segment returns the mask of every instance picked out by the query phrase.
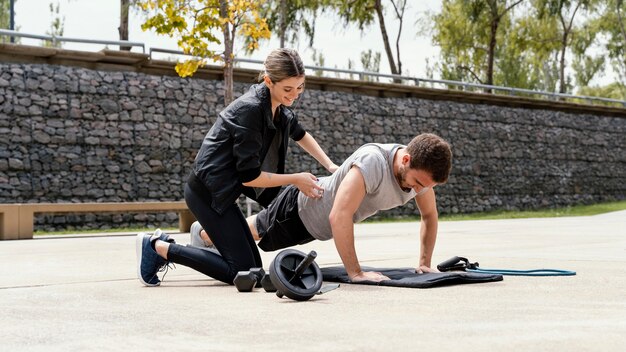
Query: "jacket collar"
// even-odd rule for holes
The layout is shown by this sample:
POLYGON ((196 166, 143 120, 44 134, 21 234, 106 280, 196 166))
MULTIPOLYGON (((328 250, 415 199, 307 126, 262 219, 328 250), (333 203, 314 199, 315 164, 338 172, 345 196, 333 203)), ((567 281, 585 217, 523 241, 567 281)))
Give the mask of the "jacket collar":
POLYGON ((271 109, 271 98, 269 88, 265 84, 261 82, 252 86, 253 91, 254 90, 255 94, 259 99, 261 101, 263 114, 266 121, 266 125, 271 129, 276 129, 273 120, 273 115, 271 109))

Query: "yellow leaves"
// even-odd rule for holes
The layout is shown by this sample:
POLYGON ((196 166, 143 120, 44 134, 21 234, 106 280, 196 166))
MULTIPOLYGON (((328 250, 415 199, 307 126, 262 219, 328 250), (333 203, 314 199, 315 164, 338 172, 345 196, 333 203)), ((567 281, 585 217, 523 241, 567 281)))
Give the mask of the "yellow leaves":
POLYGON ((181 63, 181 62, 177 63, 176 67, 175 68, 176 72, 178 73, 180 77, 186 77, 191 76, 196 72, 199 67, 204 65, 204 61, 202 60, 193 59, 191 60, 187 60, 181 63))
MULTIPOLYGON (((259 9, 264 1, 238 0, 140 0, 138 4, 147 15, 147 19, 142 25, 143 31, 151 29, 160 34, 165 34, 177 39, 179 48, 185 53, 197 57, 177 64, 176 71, 181 77, 191 76, 203 65, 205 59, 222 60, 221 55, 209 48, 211 44, 234 43, 233 37, 229 40, 219 39, 223 34, 223 26, 231 27, 227 32, 248 37, 247 51, 253 51, 259 47, 258 40, 270 38, 269 28, 265 19, 259 16, 259 9), (225 17, 221 17, 219 11, 220 3, 225 3, 227 7, 227 13, 225 17)), ((225 48, 224 52, 234 52, 233 47, 225 48)))
POLYGON ((254 18, 254 22, 250 24, 250 22, 242 24, 241 28, 239 33, 244 36, 248 37, 249 39, 247 47, 248 51, 253 51, 259 48, 259 39, 269 39, 271 34, 266 19, 260 17, 256 11, 253 14, 254 18))
POLYGON ((157 2, 152 0, 142 0, 144 1, 140 1, 136 4, 144 11, 147 12, 151 10, 154 10, 157 6, 157 2))

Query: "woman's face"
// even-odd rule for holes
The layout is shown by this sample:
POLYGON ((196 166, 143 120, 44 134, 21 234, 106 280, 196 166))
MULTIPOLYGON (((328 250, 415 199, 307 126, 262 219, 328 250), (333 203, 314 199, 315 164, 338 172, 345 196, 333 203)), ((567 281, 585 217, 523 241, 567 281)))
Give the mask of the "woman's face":
POLYGON ((303 91, 304 89, 305 76, 293 77, 286 78, 279 82, 273 83, 266 75, 265 80, 266 85, 269 87, 271 96, 273 103, 281 104, 288 107, 291 106, 303 91))

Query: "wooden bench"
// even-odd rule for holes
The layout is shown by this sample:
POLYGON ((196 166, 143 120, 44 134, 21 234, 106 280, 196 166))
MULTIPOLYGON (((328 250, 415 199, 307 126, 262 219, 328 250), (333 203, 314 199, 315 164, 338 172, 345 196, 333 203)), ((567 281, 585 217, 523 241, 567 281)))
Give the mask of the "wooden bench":
POLYGON ((34 220, 35 214, 45 213, 49 214, 72 213, 100 213, 147 212, 178 211, 179 217, 179 230, 182 232, 189 232, 190 227, 195 219, 193 215, 188 209, 184 201, 178 201, 176 202, 139 202, 117 203, 31 203, 9 204, 0 204, 0 240, 21 239, 32 239, 34 230, 34 220))

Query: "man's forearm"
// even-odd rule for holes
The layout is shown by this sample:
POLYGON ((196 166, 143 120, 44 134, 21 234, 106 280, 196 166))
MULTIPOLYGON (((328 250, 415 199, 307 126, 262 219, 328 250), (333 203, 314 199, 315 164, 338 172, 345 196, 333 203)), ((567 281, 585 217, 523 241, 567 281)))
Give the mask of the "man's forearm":
POLYGON ((330 219, 334 242, 349 277, 351 278, 361 273, 361 268, 356 253, 354 242, 354 224, 353 224, 351 215, 331 213, 330 219))
POLYGON ((433 219, 422 219, 420 227, 420 238, 421 244, 419 265, 424 266, 431 267, 431 262, 434 249, 436 241, 438 226, 438 220, 436 217, 433 219))

